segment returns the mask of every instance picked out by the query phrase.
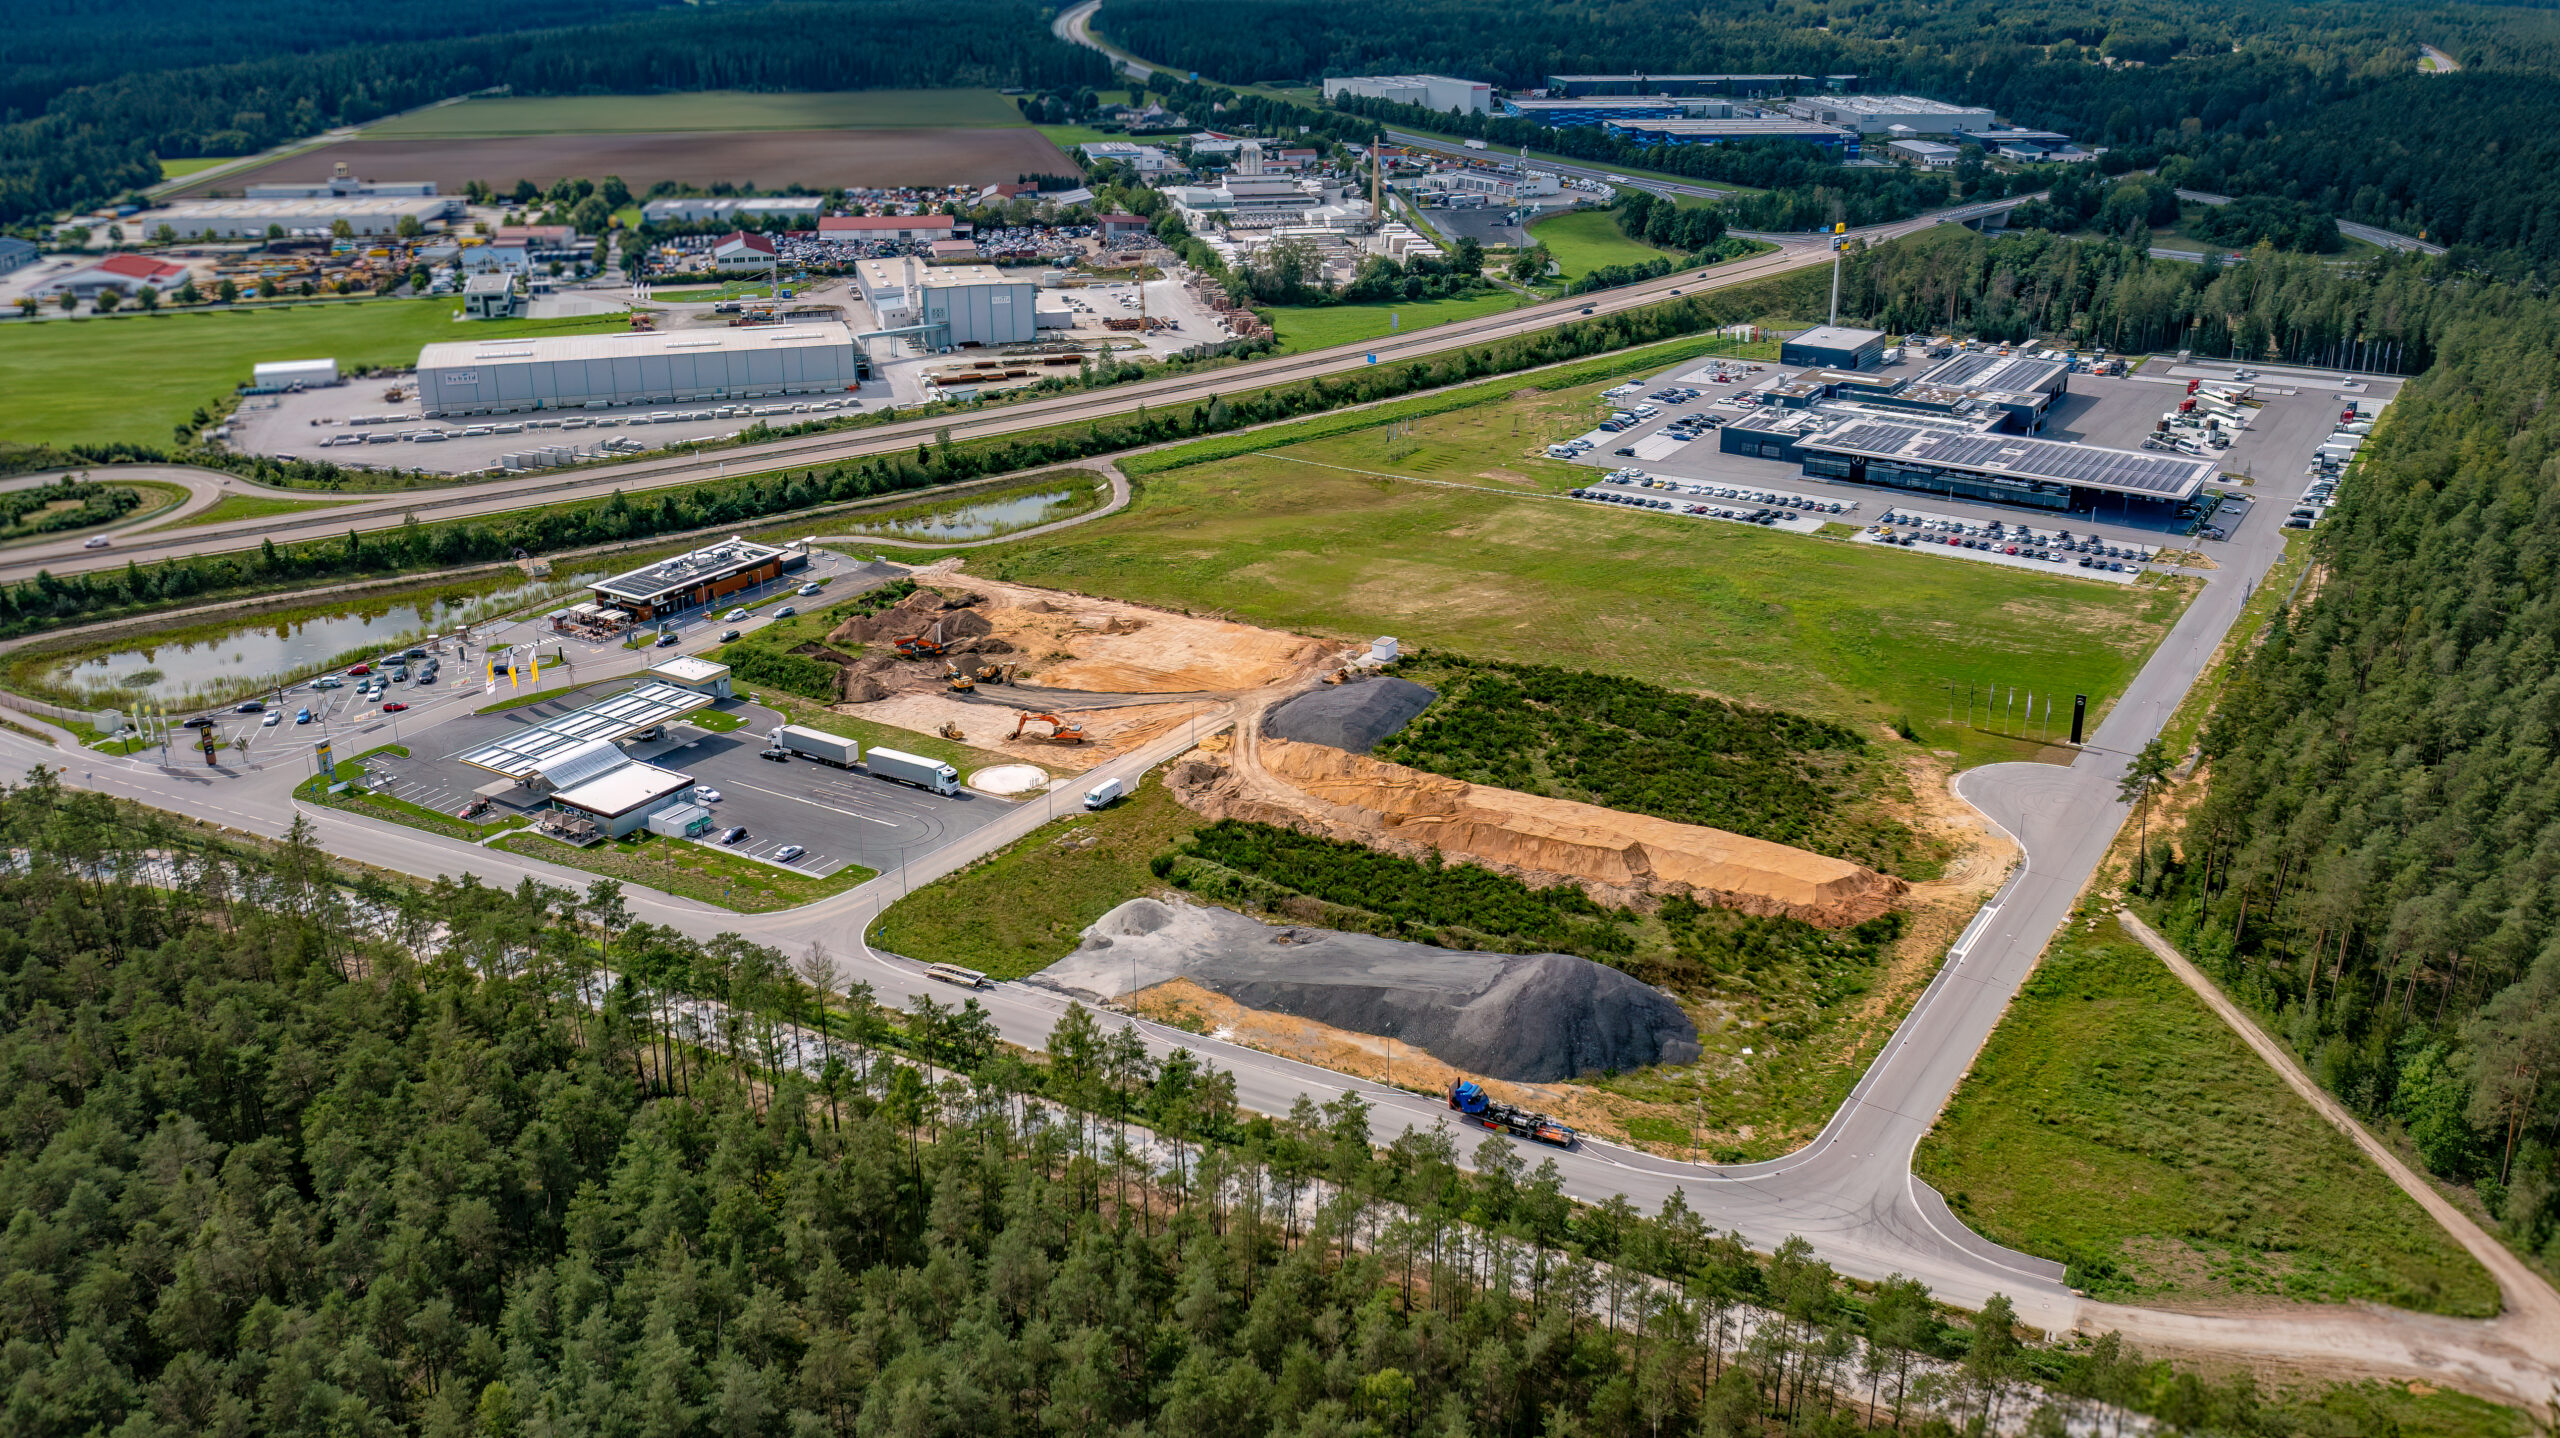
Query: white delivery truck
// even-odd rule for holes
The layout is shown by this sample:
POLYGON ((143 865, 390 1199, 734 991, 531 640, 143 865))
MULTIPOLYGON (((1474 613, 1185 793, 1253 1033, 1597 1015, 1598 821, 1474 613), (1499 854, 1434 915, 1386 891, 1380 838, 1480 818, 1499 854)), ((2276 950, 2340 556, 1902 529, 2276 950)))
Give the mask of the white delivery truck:
POLYGON ((1084 797, 1084 806, 1089 810, 1098 810, 1106 807, 1121 797, 1125 791, 1121 779, 1111 778, 1103 781, 1089 790, 1084 797))
POLYGON ((938 794, 949 795, 957 794, 960 787, 956 770, 950 766, 919 756, 874 745, 867 753, 864 760, 873 775, 915 785, 938 794))
POLYGON ((859 744, 856 740, 800 726, 786 724, 776 729, 770 737, 773 747, 809 759, 843 768, 852 768, 861 757, 859 744))

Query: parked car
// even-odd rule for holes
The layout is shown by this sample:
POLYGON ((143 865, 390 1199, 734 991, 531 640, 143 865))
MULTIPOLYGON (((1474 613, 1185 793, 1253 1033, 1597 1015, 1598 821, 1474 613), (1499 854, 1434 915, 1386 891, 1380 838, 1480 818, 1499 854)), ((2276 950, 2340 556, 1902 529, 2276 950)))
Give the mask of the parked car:
POLYGON ((262 701, 253 700, 242 703, 237 708, 237 712, 249 714, 262 713, 266 707, 262 701))
POLYGON ((188 718, 182 722, 182 727, 191 729, 212 728, 215 722, 212 717, 200 715, 188 718))
POLYGON ((368 663, 358 663, 344 672, 350 677, 360 677, 370 675, 373 667, 368 663))
POLYGON ((306 725, 313 722, 312 711, 306 707, 298 710, 295 719, 296 725, 306 725))
POLYGON ((786 604, 776 609, 771 616, 776 620, 794 617, 797 612, 796 607, 786 604))
POLYGON ((822 585, 813 581, 803 585, 795 592, 799 595, 804 597, 817 595, 822 592, 822 585))
POLYGON ((409 706, 404 702, 394 701, 381 705, 382 712, 387 713, 404 712, 409 706))
POLYGON ((718 842, 724 845, 735 845, 745 840, 748 836, 748 831, 742 826, 733 826, 726 829, 719 835, 718 842))
POLYGON ((725 643, 737 640, 741 637, 741 631, 733 628, 724 631, 720 637, 720 642, 725 643))
POLYGON ((660 633, 656 641, 656 647, 669 647, 680 643, 680 635, 674 632, 660 633))
POLYGON ((717 788, 711 786, 704 785, 695 787, 692 791, 692 796, 695 801, 703 803, 716 803, 721 801, 723 796, 717 788))
POLYGON ((314 690, 332 690, 344 687, 344 680, 341 676, 325 675, 312 681, 311 686, 314 690))
POLYGON ((263 727, 271 727, 280 723, 283 713, 279 710, 267 713, 261 722, 263 727))
POLYGON ((735 622, 744 620, 749 617, 749 611, 741 607, 732 609, 723 616, 724 622, 735 622))
POLYGON ((805 847, 795 844, 789 844, 779 849, 774 856, 776 862, 787 864, 794 862, 806 853, 805 847))

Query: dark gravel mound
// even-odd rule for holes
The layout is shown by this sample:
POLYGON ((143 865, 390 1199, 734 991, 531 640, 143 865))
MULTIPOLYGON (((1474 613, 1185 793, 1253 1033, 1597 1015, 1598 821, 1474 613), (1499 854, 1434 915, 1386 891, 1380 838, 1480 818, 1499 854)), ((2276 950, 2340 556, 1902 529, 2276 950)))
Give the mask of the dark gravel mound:
POLYGON ((1436 699, 1434 690, 1401 678, 1377 678, 1318 688, 1290 700, 1269 712, 1264 719, 1264 735, 1277 739, 1315 743, 1366 755, 1381 740, 1400 731, 1436 699))
POLYGON ((1701 1052, 1694 1026, 1668 996, 1604 965, 1564 954, 1502 955, 1468 952, 1333 930, 1271 926, 1232 911, 1138 899, 1119 906, 1092 927, 1080 949, 1038 977, 1056 987, 1108 996, 1182 976, 1251 1008, 1300 1017, 1341 1029, 1397 1038, 1467 1072, 1518 1082, 1549 1082, 1590 1073, 1693 1062, 1701 1052))

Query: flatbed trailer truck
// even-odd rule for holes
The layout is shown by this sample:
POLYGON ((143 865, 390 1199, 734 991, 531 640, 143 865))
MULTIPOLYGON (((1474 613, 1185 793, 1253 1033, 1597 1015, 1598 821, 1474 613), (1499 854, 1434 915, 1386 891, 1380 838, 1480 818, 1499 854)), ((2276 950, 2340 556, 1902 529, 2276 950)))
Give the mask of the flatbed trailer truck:
POLYGON ((1570 1149, 1578 1144, 1578 1136, 1575 1130, 1545 1115, 1494 1100, 1477 1083, 1461 1080, 1448 1090, 1448 1107, 1483 1127, 1510 1136, 1570 1149))

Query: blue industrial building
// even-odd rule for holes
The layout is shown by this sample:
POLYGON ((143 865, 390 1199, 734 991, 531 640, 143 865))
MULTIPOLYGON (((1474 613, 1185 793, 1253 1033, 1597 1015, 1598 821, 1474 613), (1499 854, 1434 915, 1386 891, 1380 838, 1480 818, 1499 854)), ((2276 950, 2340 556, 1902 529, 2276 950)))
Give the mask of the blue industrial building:
POLYGON ((1786 74, 1559 74, 1546 77, 1546 93, 1557 98, 1581 98, 1599 96, 1646 96, 1754 98, 1800 93, 1821 81, 1821 89, 1842 90, 1857 77, 1849 75, 1820 77, 1786 74))
POLYGON ((1552 128, 1586 127, 1627 120, 1672 120, 1691 113, 1691 108, 1670 97, 1595 97, 1576 99, 1506 98, 1501 102, 1505 116, 1527 119, 1552 128))
POLYGON ((1635 118, 1602 121, 1609 135, 1637 145, 1711 145, 1753 140, 1791 140, 1812 144, 1838 159, 1854 159, 1862 153, 1858 135, 1840 127, 1788 117, 1761 118, 1635 118))

